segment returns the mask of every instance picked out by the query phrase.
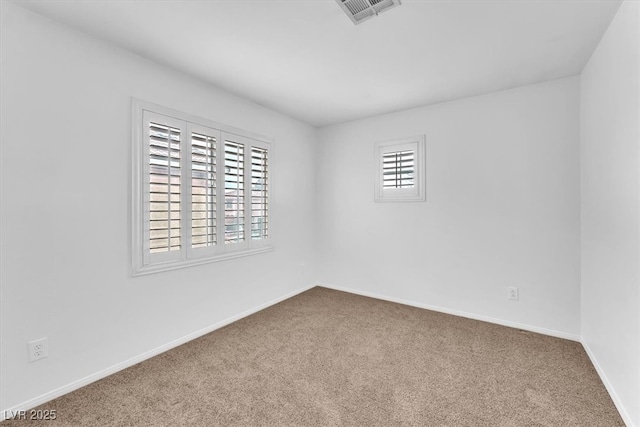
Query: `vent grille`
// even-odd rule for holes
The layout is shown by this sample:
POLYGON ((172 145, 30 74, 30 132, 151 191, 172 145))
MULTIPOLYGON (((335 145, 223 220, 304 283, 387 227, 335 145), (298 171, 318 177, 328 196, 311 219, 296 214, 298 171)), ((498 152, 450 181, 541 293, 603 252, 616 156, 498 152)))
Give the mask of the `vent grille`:
POLYGON ((400 5, 400 0, 335 0, 351 20, 356 25, 383 12, 400 5))

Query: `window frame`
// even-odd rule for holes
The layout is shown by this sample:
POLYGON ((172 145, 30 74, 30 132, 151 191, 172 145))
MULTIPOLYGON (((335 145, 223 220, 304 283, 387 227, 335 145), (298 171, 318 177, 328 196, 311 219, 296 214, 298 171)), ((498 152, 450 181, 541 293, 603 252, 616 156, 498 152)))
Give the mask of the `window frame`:
POLYGON ((132 98, 131 174, 130 209, 130 269, 132 277, 253 255, 274 250, 273 243, 273 199, 272 194, 274 146, 274 139, 138 99, 132 98), (180 226, 181 246, 179 250, 162 253, 149 253, 149 210, 147 206, 150 193, 146 187, 149 183, 149 127, 147 123, 149 117, 160 119, 169 119, 170 125, 179 128, 181 133, 180 140, 180 226), (255 147, 267 150, 269 159, 267 175, 268 220, 269 226, 268 237, 254 240, 251 234, 251 166, 244 168, 244 240, 239 244, 225 244, 224 213, 225 209, 224 186, 224 160, 220 163, 220 146, 224 147, 226 137, 244 144, 244 162, 251 161, 251 148, 255 147), (198 248, 192 248, 192 206, 191 201, 192 185, 191 174, 192 132, 205 134, 216 138, 216 245, 198 248))
POLYGON ((390 140, 376 142, 374 145, 374 202, 426 202, 426 144, 424 135, 417 135, 417 136, 398 138, 390 140), (414 151, 414 186, 410 188, 384 188, 383 183, 383 159, 385 154, 402 152, 403 151, 414 151))

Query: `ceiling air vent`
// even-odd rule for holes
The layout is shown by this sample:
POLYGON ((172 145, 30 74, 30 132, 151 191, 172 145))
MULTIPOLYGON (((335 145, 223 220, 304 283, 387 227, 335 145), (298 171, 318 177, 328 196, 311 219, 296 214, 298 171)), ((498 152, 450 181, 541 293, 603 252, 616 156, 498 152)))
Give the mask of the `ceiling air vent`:
POLYGON ((356 25, 383 12, 399 5, 400 5, 400 0, 336 0, 336 1, 351 20, 356 25))

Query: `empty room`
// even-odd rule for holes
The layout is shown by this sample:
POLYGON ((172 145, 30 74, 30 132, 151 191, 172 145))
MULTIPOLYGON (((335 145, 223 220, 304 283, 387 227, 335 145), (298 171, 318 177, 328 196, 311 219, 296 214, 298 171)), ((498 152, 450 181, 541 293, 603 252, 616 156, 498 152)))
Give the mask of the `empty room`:
POLYGON ((42 425, 77 426, 640 426, 640 2, 632 0, 0 0, 0 426, 42 425))

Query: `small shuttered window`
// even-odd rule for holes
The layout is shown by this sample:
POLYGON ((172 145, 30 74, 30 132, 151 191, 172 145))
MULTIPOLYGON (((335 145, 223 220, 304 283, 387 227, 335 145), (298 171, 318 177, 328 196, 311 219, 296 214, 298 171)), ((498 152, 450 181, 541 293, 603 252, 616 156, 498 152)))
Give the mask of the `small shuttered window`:
POLYGON ((132 268, 134 276, 263 252, 271 249, 270 236, 270 193, 269 180, 271 151, 271 142, 266 138, 161 107, 134 100, 134 132, 133 145, 132 268))
POLYGON ((424 136, 413 137, 375 143, 375 181, 374 186, 376 202, 426 201, 425 141, 424 136))

